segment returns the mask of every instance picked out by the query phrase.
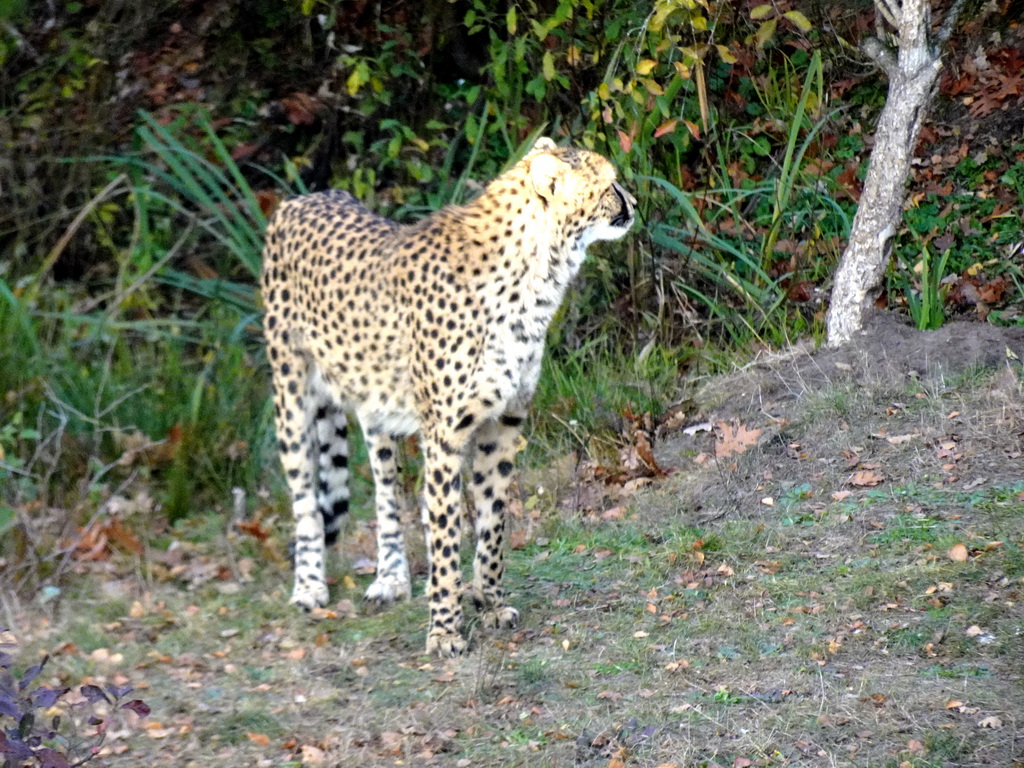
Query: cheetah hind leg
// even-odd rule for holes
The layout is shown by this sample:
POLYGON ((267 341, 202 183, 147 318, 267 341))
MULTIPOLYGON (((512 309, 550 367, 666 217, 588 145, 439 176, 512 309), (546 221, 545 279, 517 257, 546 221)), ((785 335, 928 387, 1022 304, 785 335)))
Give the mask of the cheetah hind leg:
POLYGON ((364 594, 366 600, 382 606, 411 597, 411 584, 401 522, 401 511, 405 507, 399 484, 397 455, 398 451, 398 438, 367 428, 365 432, 371 468, 374 480, 377 521, 377 577, 364 594))
POLYGON ((286 339, 270 334, 268 338, 268 347, 279 362, 274 371, 276 426, 281 461, 292 499, 292 509, 295 523, 293 547, 294 587, 290 602, 306 611, 326 605, 329 597, 324 574, 324 521, 314 496, 314 465, 312 451, 314 436, 309 426, 307 396, 316 396, 309 392, 308 366, 302 358, 292 354, 286 339))

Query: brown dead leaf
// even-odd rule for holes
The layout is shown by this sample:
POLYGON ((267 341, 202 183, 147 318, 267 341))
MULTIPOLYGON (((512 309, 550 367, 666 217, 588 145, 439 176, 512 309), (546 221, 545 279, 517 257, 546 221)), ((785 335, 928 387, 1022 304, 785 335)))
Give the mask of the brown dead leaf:
POLYGON ((281 200, 281 196, 274 191, 270 190, 259 190, 254 193, 259 207, 264 216, 269 218, 274 211, 281 200))
POLYGON ((261 542, 266 541, 270 536, 270 532, 262 526, 259 521, 244 521, 236 523, 236 527, 239 531, 255 538, 261 542))
POLYGON ((288 121, 296 125, 313 125, 317 120, 317 114, 322 108, 321 103, 313 96, 298 91, 280 100, 280 104, 284 108, 288 121))
POLYGON ((969 553, 967 547, 962 543, 957 543, 947 551, 946 555, 951 560, 958 562, 966 562, 969 558, 969 553))
POLYGON ((619 506, 613 507, 607 510, 600 515, 601 520, 608 521, 619 521, 625 518, 626 507, 620 504, 619 506))
POLYGON ((731 424, 724 421, 717 422, 715 453, 715 458, 724 458, 744 453, 750 448, 757 445, 762 429, 750 428, 737 422, 731 424))
POLYGON ((261 733, 247 732, 246 735, 249 741, 259 746, 266 747, 270 745, 270 739, 268 735, 261 733))
POLYGON ((884 476, 880 473, 872 470, 861 470, 854 473, 849 480, 849 484, 858 487, 873 487, 878 485, 884 480, 884 476))
POLYGON ((371 558, 361 557, 352 564, 352 571, 358 575, 371 575, 376 573, 376 564, 371 558))
POLYGON ((307 766, 321 766, 326 764, 326 755, 325 751, 313 745, 302 745, 300 752, 302 765, 307 766))
POLYGON ((1003 727, 1003 721, 997 716, 990 716, 979 721, 978 726, 982 728, 995 729, 999 729, 1003 727))

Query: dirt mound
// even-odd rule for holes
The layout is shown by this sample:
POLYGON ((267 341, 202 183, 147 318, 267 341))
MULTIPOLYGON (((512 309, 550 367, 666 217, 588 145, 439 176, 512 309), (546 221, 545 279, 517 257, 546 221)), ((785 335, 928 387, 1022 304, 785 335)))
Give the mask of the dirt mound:
POLYGON ((845 382, 870 385, 907 376, 921 379, 959 374, 971 369, 999 367, 1015 354, 1017 360, 1024 360, 1024 328, 996 326, 976 321, 952 321, 935 331, 921 331, 914 328, 906 317, 889 312, 878 311, 870 315, 861 334, 849 344, 839 349, 815 349, 808 344, 798 345, 780 354, 767 355, 755 360, 739 375, 724 381, 716 379, 714 400, 722 402, 755 388, 761 397, 777 397, 785 393, 798 394, 845 382))

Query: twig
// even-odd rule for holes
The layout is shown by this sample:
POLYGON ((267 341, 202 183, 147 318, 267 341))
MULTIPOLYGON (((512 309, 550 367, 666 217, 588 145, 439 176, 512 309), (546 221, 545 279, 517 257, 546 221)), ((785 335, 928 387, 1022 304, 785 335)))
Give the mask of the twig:
POLYGON ((867 37, 860 46, 864 53, 882 68, 885 72, 891 76, 896 70, 897 64, 897 60, 891 48, 884 43, 879 38, 873 37, 867 37))
POLYGON ((87 217, 96 206, 114 194, 122 183, 127 180, 127 176, 121 172, 82 208, 56 244, 47 255, 37 273, 35 282, 26 292, 27 303, 31 302, 38 293, 43 279, 52 268, 70 241, 87 217))
POLYGON ((898 30, 900 29, 899 19, 901 18, 901 9, 898 4, 892 0, 875 0, 875 6, 879 13, 889 25, 898 30))
POLYGON ((943 19, 941 26, 935 37, 935 46, 936 50, 941 49, 949 38, 960 14, 966 4, 966 0, 955 0, 943 19))

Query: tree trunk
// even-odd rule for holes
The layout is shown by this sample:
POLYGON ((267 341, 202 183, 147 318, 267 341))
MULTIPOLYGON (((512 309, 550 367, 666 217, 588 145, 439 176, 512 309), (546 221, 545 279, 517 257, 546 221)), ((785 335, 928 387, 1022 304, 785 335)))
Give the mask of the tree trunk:
POLYGON ((845 344, 862 328, 864 315, 870 307, 887 265, 892 243, 901 221, 906 184, 921 125, 941 63, 929 40, 929 0, 903 0, 901 6, 894 6, 891 0, 877 0, 879 14, 899 26, 899 46, 897 55, 874 37, 865 42, 864 49, 889 75, 889 87, 886 102, 879 119, 864 188, 852 226, 849 241, 836 272, 827 322, 829 347, 845 344))

